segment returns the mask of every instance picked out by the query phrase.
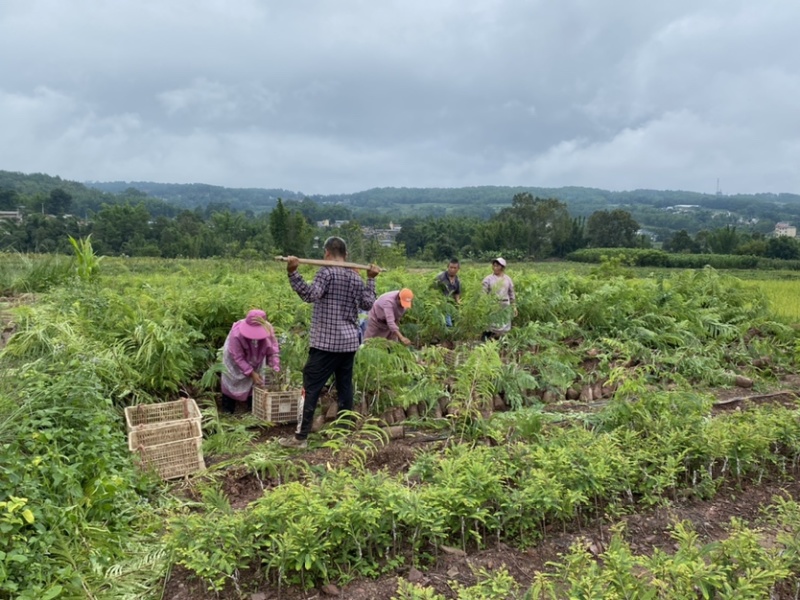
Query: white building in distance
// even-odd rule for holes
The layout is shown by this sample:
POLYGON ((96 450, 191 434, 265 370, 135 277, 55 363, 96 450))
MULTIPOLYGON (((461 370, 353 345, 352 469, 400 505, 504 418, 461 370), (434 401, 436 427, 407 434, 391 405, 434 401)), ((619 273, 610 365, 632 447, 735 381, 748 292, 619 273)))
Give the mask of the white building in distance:
POLYGON ((776 237, 783 236, 795 238, 797 235, 797 229, 796 227, 784 222, 776 223, 774 234, 776 237))

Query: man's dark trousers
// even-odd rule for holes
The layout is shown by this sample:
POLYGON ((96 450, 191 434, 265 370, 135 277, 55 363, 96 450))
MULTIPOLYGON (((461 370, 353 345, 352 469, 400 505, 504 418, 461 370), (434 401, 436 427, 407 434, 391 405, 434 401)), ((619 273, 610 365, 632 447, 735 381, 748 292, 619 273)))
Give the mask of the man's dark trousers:
POLYGON ((331 352, 310 348, 308 358, 303 370, 303 381, 305 396, 302 421, 300 430, 296 437, 300 439, 306 439, 310 432, 320 393, 332 374, 335 376, 339 411, 353 409, 353 399, 354 395, 352 381, 355 352, 331 352))

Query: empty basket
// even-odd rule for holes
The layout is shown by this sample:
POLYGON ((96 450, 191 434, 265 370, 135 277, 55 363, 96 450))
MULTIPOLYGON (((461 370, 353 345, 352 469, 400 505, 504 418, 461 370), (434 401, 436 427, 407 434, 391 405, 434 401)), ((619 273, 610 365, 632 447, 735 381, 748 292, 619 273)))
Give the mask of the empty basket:
POLYGON ((129 450, 135 451, 142 446, 149 447, 182 440, 202 438, 202 429, 199 421, 194 419, 185 419, 180 421, 172 421, 135 429, 129 432, 128 436, 129 450))
POLYGON ((295 423, 302 420, 303 403, 304 399, 303 390, 299 389, 284 391, 272 391, 256 385, 253 390, 252 412, 256 418, 274 423, 295 423))
POLYGON ((171 479, 185 476, 196 472, 205 469, 201 448, 202 438, 193 438, 171 442, 150 446, 141 446, 137 450, 144 467, 154 469, 162 479, 171 479))
POLYGON ((199 423, 201 419, 201 415, 195 400, 187 397, 176 401, 164 402, 149 404, 141 404, 125 408, 125 415, 128 431, 140 428, 163 425, 167 422, 189 419, 195 420, 199 423))
POLYGON ((128 429, 128 445, 130 450, 138 454, 144 468, 154 470, 162 479, 170 479, 189 475, 205 468, 202 452, 202 437, 201 414, 194 399, 185 398, 175 401, 138 405, 125 408, 125 416, 128 429))

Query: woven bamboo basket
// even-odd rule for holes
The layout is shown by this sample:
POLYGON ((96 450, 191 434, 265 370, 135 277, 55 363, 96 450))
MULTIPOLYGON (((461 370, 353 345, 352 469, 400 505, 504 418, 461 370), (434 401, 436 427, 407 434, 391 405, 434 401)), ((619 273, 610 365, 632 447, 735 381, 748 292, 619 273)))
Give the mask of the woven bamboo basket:
POLYGON ((179 421, 189 419, 196 420, 199 425, 201 418, 201 413, 194 399, 184 398, 175 401, 136 405, 125 408, 125 415, 128 431, 155 426, 161 426, 170 421, 179 421))
POLYGON ((257 386, 253 389, 252 413, 256 418, 274 423, 295 423, 302 420, 303 404, 303 389, 298 389, 283 391, 271 391, 265 387, 257 386))
POLYGON ((156 425, 152 425, 135 429, 129 432, 128 437, 129 450, 135 451, 142 446, 148 447, 153 446, 190 439, 202 438, 202 430, 200 422, 194 419, 185 419, 178 421, 171 421, 156 425))
POLYGON ((169 442, 150 446, 140 446, 136 450, 141 460, 143 468, 152 469, 163 479, 167 480, 186 476, 205 469, 205 465, 201 449, 202 437, 169 442))
POLYGON ((445 349, 444 356, 444 364, 450 368, 454 368, 458 365, 458 361, 459 357, 455 350, 445 349))

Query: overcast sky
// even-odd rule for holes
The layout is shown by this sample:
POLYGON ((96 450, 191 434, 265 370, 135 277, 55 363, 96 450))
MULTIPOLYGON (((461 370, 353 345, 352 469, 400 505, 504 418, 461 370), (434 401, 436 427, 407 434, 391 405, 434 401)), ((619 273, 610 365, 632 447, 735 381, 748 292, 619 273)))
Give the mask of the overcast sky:
POLYGON ((287 189, 307 193, 350 193, 374 187, 453 187, 487 185, 582 186, 619 190, 642 188, 715 192, 718 180, 723 193, 800 192, 800 1, 789 0, 377 0, 0 0, 0 170, 47 173, 79 181, 141 180, 287 189))

